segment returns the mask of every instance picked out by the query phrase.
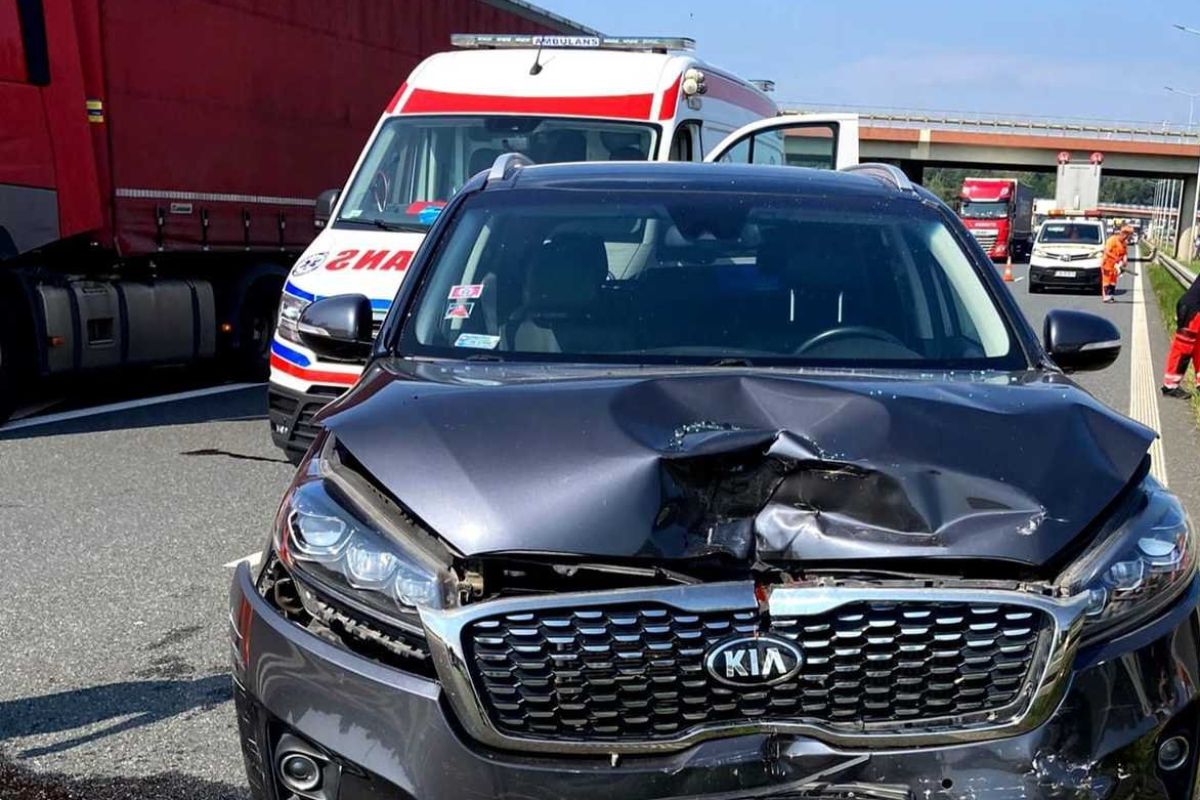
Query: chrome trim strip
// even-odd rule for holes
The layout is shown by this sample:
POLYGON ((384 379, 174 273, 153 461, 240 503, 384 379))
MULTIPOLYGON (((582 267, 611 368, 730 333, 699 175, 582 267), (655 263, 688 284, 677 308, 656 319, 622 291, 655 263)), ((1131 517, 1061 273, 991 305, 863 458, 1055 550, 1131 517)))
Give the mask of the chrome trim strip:
POLYGON ((840 747, 904 747, 943 745, 1009 737, 1035 728, 1048 718, 1061 701, 1069 682, 1070 664, 1078 647, 1086 596, 1057 598, 1025 591, 1001 589, 898 586, 789 586, 772 589, 766 606, 773 616, 789 617, 820 613, 857 601, 993 603, 1028 607, 1048 614, 1054 629, 1040 637, 1029 673, 1016 701, 1008 707, 937 719, 903 722, 838 724, 830 723, 760 721, 728 722, 695 728, 675 738, 646 741, 580 741, 540 739, 503 734, 491 724, 485 704, 475 688, 463 644, 463 630, 474 621, 499 615, 560 608, 601 607, 640 602, 662 603, 683 611, 704 612, 758 609, 754 583, 748 581, 509 598, 448 610, 420 609, 433 660, 446 697, 468 734, 484 744, 498 748, 531 752, 578 754, 626 754, 676 751, 708 739, 757 733, 803 735, 840 747))
POLYGON ((316 201, 308 198, 254 195, 248 194, 200 192, 189 191, 129 188, 117 187, 114 192, 115 196, 121 198, 209 202, 227 202, 315 207, 316 201))
POLYGON ((914 186, 906 174, 897 166, 890 164, 874 162, 864 162, 843 167, 841 171, 848 172, 860 172, 890 183, 899 191, 909 193, 915 192, 914 186))

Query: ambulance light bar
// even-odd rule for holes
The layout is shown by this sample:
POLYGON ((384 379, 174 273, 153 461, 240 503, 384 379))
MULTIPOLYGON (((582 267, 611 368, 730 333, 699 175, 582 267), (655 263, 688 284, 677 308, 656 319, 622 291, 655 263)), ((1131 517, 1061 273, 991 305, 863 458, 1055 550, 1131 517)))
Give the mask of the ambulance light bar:
POLYGON ((663 52, 672 51, 691 51, 695 49, 695 40, 685 37, 621 37, 574 35, 487 34, 451 34, 451 45, 458 48, 479 49, 517 48, 598 49, 663 52))

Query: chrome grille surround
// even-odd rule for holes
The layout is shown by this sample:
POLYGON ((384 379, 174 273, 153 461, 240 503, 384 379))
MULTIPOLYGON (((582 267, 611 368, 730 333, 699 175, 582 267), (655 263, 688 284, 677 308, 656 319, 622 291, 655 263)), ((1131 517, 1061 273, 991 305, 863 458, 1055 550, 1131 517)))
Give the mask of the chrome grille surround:
POLYGON ((775 587, 761 611, 751 581, 508 598, 446 611, 421 611, 435 665, 449 702, 469 735, 493 747, 531 752, 579 753, 641 753, 675 751, 706 739, 756 733, 802 734, 838 746, 933 746, 1011 736, 1037 726, 1052 714, 1065 691, 1086 597, 1057 598, 1030 591, 987 588, 934 588, 900 585, 775 587), (665 606, 684 614, 765 612, 772 619, 801 619, 825 613, 855 603, 907 603, 1015 605, 1042 612, 1049 621, 1039 638, 1024 681, 1008 705, 942 717, 889 721, 791 719, 748 717, 689 727, 675 735, 641 739, 619 738, 577 739, 516 734, 497 726, 473 670, 468 631, 475 623, 507 615, 609 608, 615 611, 633 605, 665 606))
POLYGON ((985 251, 990 251, 996 244, 998 237, 998 231, 994 229, 970 229, 971 233, 985 251))

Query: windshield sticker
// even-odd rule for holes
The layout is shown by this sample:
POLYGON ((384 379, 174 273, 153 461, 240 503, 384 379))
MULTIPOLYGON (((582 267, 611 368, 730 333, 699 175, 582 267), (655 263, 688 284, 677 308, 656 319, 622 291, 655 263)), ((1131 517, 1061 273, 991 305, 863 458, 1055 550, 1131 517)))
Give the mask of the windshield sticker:
POLYGON ((483 284, 471 284, 469 285, 455 285, 450 288, 449 297, 450 300, 475 299, 481 296, 483 289, 483 284))
POLYGON ((455 342, 455 347, 462 347, 491 350, 496 348, 500 340, 500 336, 496 335, 475 334, 469 333, 462 333, 457 338, 455 342))
POLYGON ((306 256, 297 262, 292 270, 292 276, 298 276, 303 275, 319 268, 324 262, 328 254, 325 252, 318 252, 306 256))
POLYGON ((451 302, 448 306, 444 319, 468 319, 471 315, 475 304, 470 302, 451 302))

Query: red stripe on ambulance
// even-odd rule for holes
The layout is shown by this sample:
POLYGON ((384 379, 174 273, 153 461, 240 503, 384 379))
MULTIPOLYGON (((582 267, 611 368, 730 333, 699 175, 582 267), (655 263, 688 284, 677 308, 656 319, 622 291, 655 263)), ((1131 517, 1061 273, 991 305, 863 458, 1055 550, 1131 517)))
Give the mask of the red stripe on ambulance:
POLYGON ((546 97, 463 94, 414 88, 402 109, 403 113, 512 113, 650 119, 654 94, 594 96, 546 97))

